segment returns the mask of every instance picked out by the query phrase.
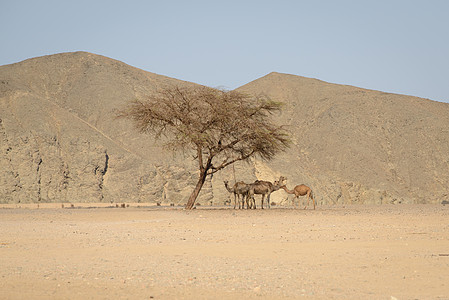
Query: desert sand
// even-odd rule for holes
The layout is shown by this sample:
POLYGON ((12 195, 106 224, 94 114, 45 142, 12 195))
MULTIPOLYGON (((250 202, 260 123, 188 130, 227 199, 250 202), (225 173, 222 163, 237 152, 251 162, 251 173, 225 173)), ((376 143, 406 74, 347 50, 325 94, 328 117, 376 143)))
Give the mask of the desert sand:
POLYGON ((44 206, 14 207, 4 206, 0 210, 0 299, 449 299, 449 205, 319 206, 315 211, 289 208, 276 208, 261 210, 235 210, 228 207, 203 207, 190 211, 175 207, 135 207, 117 208, 77 206, 62 208, 60 203, 58 207, 44 206))

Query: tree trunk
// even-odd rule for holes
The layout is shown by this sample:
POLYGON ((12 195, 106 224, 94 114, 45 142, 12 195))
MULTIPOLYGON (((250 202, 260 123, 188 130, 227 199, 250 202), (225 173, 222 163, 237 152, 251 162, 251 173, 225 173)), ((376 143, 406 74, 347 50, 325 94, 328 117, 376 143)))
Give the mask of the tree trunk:
POLYGON ((205 181, 207 172, 207 168, 205 171, 200 173, 200 176, 195 188, 190 196, 188 201, 185 207, 185 209, 192 209, 198 196, 201 189, 205 181))

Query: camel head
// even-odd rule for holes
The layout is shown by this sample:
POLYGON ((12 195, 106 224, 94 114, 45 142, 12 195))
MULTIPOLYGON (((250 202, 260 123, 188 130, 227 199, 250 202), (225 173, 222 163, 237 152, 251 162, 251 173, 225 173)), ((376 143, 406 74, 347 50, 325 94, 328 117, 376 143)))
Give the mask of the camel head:
POLYGON ((226 179, 224 182, 225 187, 228 191, 229 192, 231 193, 235 191, 230 187, 229 188, 228 182, 226 179))
POLYGON ((279 185, 280 188, 282 185, 285 185, 284 182, 285 181, 287 180, 287 177, 280 176, 279 180, 274 182, 275 185, 279 185))
POLYGON ((280 176, 280 179, 274 182, 273 187, 274 185, 275 190, 277 190, 281 188, 283 186, 285 186, 284 181, 288 180, 287 179, 286 177, 280 176))

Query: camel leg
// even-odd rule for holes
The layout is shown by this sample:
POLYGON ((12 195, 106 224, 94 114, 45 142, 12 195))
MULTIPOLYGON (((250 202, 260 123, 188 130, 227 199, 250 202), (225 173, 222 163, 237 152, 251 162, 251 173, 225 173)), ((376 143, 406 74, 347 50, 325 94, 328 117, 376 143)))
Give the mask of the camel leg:
POLYGON ((265 194, 262 194, 261 205, 261 209, 264 209, 264 202, 265 194))
POLYGON ((246 208, 249 209, 250 209, 250 203, 249 205, 250 198, 249 200, 249 195, 247 194, 248 195, 244 195, 244 196, 246 200, 246 208))
POLYGON ((244 196, 246 200, 245 203, 246 201, 246 208, 249 209, 251 208, 251 204, 250 202, 251 200, 249 195, 248 194, 244 195, 244 196))
POLYGON ((309 196, 310 196, 310 192, 307 192, 307 203, 304 209, 306 209, 308 207, 310 199, 309 196))
POLYGON ((247 198, 245 194, 242 194, 242 209, 245 209, 245 201, 246 203, 246 208, 248 208, 248 202, 247 198))
POLYGON ((270 201, 271 201, 270 198, 271 194, 268 194, 267 199, 267 204, 268 208, 271 208, 270 204, 271 206, 270 201))
POLYGON ((295 196, 293 201, 296 209, 296 204, 295 200, 299 201, 298 202, 298 209, 302 208, 301 207, 301 202, 300 195, 295 193, 295 196))
POLYGON ((312 193, 311 192, 311 197, 313 201, 314 211, 316 208, 316 203, 312 193))
POLYGON ((236 194, 234 194, 234 209, 236 209, 236 203, 237 199, 236 198, 236 194))
POLYGON ((245 196, 246 198, 247 209, 251 209, 256 205, 253 205, 254 199, 254 195, 249 191, 248 191, 245 196))

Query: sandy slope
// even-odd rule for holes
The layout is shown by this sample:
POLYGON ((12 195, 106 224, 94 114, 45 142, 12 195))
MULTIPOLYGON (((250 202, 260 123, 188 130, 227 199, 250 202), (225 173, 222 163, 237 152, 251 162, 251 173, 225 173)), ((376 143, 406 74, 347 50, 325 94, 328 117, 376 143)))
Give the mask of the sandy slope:
POLYGON ((309 210, 279 209, 248 211, 203 208, 189 212, 174 208, 130 208, 63 209, 59 208, 21 209, 0 209, 0 299, 288 299, 449 299, 449 206, 436 205, 320 207, 315 211, 309 210))

